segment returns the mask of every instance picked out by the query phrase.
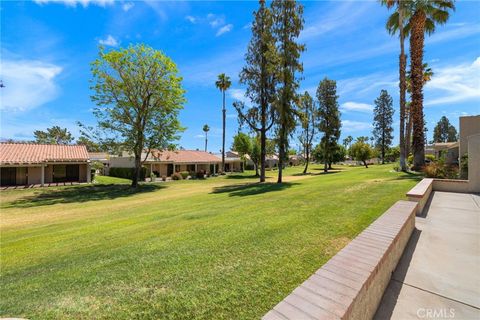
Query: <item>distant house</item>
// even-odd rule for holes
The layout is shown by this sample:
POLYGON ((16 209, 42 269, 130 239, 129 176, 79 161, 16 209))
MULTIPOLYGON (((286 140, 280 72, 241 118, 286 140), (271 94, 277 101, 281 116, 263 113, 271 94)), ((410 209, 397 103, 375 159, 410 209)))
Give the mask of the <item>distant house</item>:
POLYGON ((75 145, 52 145, 38 144, 16 143, 0 143, 0 181, 1 186, 36 185, 44 186, 46 184, 64 182, 90 182, 90 164, 88 152, 85 146, 75 145))
POLYGON ((291 166, 297 166, 305 162, 305 158, 301 155, 289 155, 288 160, 288 164, 291 166))
POLYGON ((434 155, 436 159, 444 158, 446 164, 458 164, 459 158, 459 141, 456 142, 434 143, 426 148, 425 153, 434 155))
MULTIPOLYGON (((239 155, 239 154, 233 151, 227 151, 225 154, 225 172, 243 172, 244 170, 244 162, 240 156, 239 155)), ((221 162, 222 156, 221 152, 217 154, 215 154, 220 160, 221 162)))
MULTIPOLYGON (((205 172, 209 172, 214 174, 218 171, 221 160, 216 156, 207 152, 195 150, 177 150, 173 151, 167 150, 153 150, 148 156, 143 165, 147 170, 147 175, 153 173, 158 176, 170 176, 176 172, 197 172, 201 170, 205 172)), ((135 165, 133 156, 126 154, 122 156, 110 156, 109 163, 109 168, 118 167, 129 168, 133 168, 135 165)), ((142 155, 142 162, 147 155, 146 153, 142 155)))

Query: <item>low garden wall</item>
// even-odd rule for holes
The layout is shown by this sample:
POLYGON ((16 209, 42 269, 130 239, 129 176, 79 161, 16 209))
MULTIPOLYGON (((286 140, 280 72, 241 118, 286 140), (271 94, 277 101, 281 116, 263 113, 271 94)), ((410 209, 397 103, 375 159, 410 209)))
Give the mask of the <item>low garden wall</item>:
POLYGON ((398 201, 374 222, 282 301, 278 304, 263 317, 264 320, 284 319, 371 319, 376 311, 386 288, 415 226, 415 215, 418 203, 409 201, 398 201))

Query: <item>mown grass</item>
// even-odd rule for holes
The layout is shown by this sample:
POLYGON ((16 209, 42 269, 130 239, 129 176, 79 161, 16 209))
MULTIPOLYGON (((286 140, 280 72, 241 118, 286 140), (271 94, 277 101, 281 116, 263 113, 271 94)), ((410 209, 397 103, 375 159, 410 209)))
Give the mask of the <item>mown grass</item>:
POLYGON ((0 193, 1 266, 0 315, 40 319, 59 318, 132 319, 246 319, 259 318, 298 285, 397 200, 404 198, 404 193, 416 183, 417 177, 392 171, 390 166, 373 166, 369 168, 343 168, 336 173, 322 174, 319 166, 313 166, 311 175, 300 175, 301 167, 286 169, 286 182, 280 186, 271 182, 258 185, 249 173, 213 178, 201 181, 181 181, 142 185, 138 191, 133 191, 125 184, 107 185, 113 181, 109 177, 95 185, 8 191, 0 193))

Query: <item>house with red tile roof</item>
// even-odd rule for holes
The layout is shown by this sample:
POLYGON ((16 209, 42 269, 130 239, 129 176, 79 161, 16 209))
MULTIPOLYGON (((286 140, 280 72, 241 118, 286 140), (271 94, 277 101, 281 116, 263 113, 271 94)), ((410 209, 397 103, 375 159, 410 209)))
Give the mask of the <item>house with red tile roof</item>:
MULTIPOLYGON (((147 176, 153 173, 158 176, 170 176, 176 172, 195 172, 202 171, 214 174, 218 172, 222 160, 213 154, 207 152, 196 150, 153 150, 147 155, 146 153, 142 155, 142 160, 146 158, 146 159, 143 165, 147 170, 147 176)), ((134 168, 134 160, 133 156, 126 154, 120 156, 110 156, 109 163, 109 168, 117 167, 120 168, 134 168)))
POLYGON ((69 182, 90 182, 90 164, 88 152, 85 146, 75 145, 54 145, 22 143, 0 143, 0 186, 27 185, 43 185, 52 183, 69 182))

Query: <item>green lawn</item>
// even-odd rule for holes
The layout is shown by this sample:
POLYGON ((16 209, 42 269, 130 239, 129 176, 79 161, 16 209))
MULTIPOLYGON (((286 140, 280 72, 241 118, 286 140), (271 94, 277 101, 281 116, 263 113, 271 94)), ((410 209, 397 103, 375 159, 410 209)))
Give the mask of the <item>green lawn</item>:
POLYGON ((212 178, 202 181, 180 181, 143 185, 139 192, 132 192, 126 184, 110 185, 116 179, 102 178, 96 185, 5 191, 0 192, 1 268, 0 315, 40 319, 46 318, 185 319, 258 319, 297 286, 397 200, 404 199, 404 195, 419 179, 415 176, 394 172, 391 166, 352 167, 343 167, 335 173, 322 174, 319 166, 312 166, 313 175, 302 176, 300 167, 286 169, 286 183, 279 185, 272 183, 256 184, 250 173, 212 178))

